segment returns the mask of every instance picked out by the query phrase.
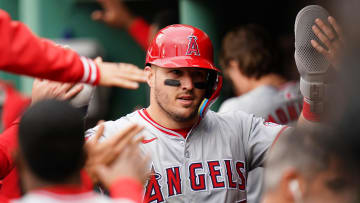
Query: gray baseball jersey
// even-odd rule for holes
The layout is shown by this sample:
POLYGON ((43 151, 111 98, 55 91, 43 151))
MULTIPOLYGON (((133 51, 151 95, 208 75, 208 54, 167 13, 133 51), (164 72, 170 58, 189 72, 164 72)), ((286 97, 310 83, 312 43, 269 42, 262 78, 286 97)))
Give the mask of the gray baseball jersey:
MULTIPOLYGON (((246 201, 246 180, 248 171, 262 165, 266 151, 271 145, 276 136, 285 130, 285 126, 265 122, 263 118, 257 118, 252 115, 239 111, 220 114, 209 110, 203 119, 191 129, 186 138, 175 132, 158 124, 147 115, 143 108, 114 121, 105 122, 104 138, 114 135, 130 123, 136 123, 146 127, 142 134, 145 138, 141 147, 144 152, 152 157, 151 169, 153 174, 148 181, 145 190, 145 199, 149 202, 239 202, 246 201)), ((87 137, 95 135, 96 127, 85 132, 87 137)))
MULTIPOLYGON (((223 112, 241 110, 245 112, 253 114, 256 116, 262 117, 268 121, 284 124, 291 125, 297 121, 302 109, 302 96, 299 87, 299 83, 294 83, 290 82, 279 89, 272 86, 266 86, 268 85, 261 86, 245 94, 238 97, 227 99, 220 107, 219 112, 223 112)), ((263 168, 259 167, 249 173, 248 180, 248 203, 259 203, 262 195, 263 185, 262 183, 263 179, 263 168)))

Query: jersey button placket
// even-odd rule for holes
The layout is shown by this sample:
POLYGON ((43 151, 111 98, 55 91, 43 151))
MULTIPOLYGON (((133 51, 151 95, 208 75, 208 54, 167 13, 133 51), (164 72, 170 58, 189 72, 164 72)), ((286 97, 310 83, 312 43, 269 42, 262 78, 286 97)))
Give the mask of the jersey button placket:
POLYGON ((190 154, 186 149, 184 154, 185 156, 185 158, 190 158, 190 154))
POLYGON ((185 158, 190 158, 190 153, 188 147, 189 149, 189 147, 186 141, 184 141, 183 144, 185 145, 184 148, 184 154, 185 158))

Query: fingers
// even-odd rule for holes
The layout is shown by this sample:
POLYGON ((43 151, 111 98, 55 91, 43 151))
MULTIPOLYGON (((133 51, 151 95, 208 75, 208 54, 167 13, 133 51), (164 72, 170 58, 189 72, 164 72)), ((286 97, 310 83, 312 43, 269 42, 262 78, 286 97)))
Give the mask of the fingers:
POLYGON ((139 83, 135 82, 120 78, 115 78, 111 81, 110 85, 113 86, 115 86, 127 89, 138 89, 139 87, 139 83))
POLYGON ((324 49, 317 41, 313 40, 311 40, 311 43, 312 45, 319 53, 324 55, 327 56, 328 54, 327 50, 324 49))
POLYGON ((329 16, 328 19, 329 22, 336 32, 339 38, 339 40, 343 40, 342 37, 343 35, 342 30, 336 21, 335 18, 334 18, 331 16, 329 16))
POLYGON ((98 126, 99 126, 98 130, 97 130, 93 139, 94 144, 95 143, 98 143, 98 141, 101 137, 103 134, 104 130, 104 126, 103 122, 105 121, 102 120, 98 122, 98 126))
POLYGON ((102 57, 98 57, 100 56, 96 57, 94 61, 97 63, 102 63, 103 62, 102 57))
POLYGON ((118 63, 100 62, 96 61, 100 69, 100 85, 111 86, 115 86, 123 88, 132 89, 136 89, 140 86, 138 82, 146 82, 146 76, 145 72, 134 65, 130 64, 122 63, 118 63))
POLYGON ((104 13, 102 11, 98 10, 93 12, 92 12, 91 16, 92 20, 99 21, 103 21, 104 15, 104 13))
POLYGON ((325 36, 315 24, 314 26, 313 24, 312 29, 315 34, 320 40, 322 42, 328 47, 326 48, 330 48, 331 46, 331 44, 328 38, 328 37, 325 36))
POLYGON ((104 165, 97 165, 94 170, 95 173, 97 177, 100 181, 100 182, 104 184, 104 186, 109 187, 110 184, 112 184, 108 182, 108 174, 111 173, 108 168, 104 165))
POLYGON ((71 98, 78 94, 84 87, 82 84, 78 84, 76 85, 71 89, 69 90, 71 91, 66 92, 64 96, 63 95, 63 99, 65 99, 66 100, 71 98))
POLYGON ((142 139, 143 138, 134 140, 136 141, 133 140, 134 136, 138 134, 139 132, 143 130, 144 127, 143 126, 134 125, 130 126, 122 132, 120 133, 116 136, 117 138, 111 145, 113 149, 112 154, 107 156, 106 164, 110 163, 119 156, 119 155, 124 153, 124 150, 134 148, 131 146, 135 145, 137 146, 142 139))
POLYGON ((61 84, 55 91, 57 92, 54 94, 59 95, 64 94, 70 90, 75 84, 71 83, 65 83, 61 84))
POLYGON ((137 138, 132 142, 136 144, 142 143, 141 142, 145 139, 143 138, 145 137, 141 136, 137 138))
POLYGON ((132 133, 137 127, 137 125, 135 124, 130 124, 129 126, 120 132, 116 135, 111 137, 103 143, 103 144, 112 149, 117 145, 123 140, 128 137, 132 137, 132 133))
POLYGON ((140 70, 140 71, 131 70, 129 71, 123 71, 120 76, 120 72, 118 76, 125 80, 127 80, 133 82, 146 82, 146 75, 144 71, 140 70))
POLYGON ((324 32, 328 39, 335 39, 337 36, 336 35, 331 28, 326 25, 325 24, 321 19, 316 19, 315 22, 323 32, 324 32))
POLYGON ((120 153, 123 151, 126 146, 130 146, 133 142, 134 144, 133 139, 135 135, 136 135, 143 130, 143 129, 145 127, 136 125, 134 129, 128 132, 122 136, 124 138, 122 139, 116 143, 114 151, 119 154, 120 153))

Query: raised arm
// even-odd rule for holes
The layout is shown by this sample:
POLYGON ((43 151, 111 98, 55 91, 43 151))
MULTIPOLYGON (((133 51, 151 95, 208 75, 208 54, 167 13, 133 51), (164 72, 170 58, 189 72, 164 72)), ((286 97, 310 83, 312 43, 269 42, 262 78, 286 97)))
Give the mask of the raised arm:
POLYGON ((343 35, 340 27, 333 17, 329 16, 326 10, 318 6, 308 6, 299 12, 295 25, 295 61, 301 77, 300 80, 300 88, 301 92, 304 97, 303 108, 298 124, 302 125, 306 125, 310 123, 315 124, 320 122, 321 115, 330 110, 326 108, 327 91, 328 93, 333 83, 334 74, 338 70, 341 48, 343 45, 343 35), (302 16, 304 16, 304 20, 310 16, 314 18, 311 24, 304 23, 300 24, 302 16), (314 15, 307 15, 307 12, 314 15), (316 13, 315 12, 320 10, 320 12, 316 13))
POLYGON ((138 82, 145 82, 145 74, 138 68, 133 66, 131 69, 123 69, 119 68, 117 63, 96 62, 83 56, 80 56, 72 50, 64 48, 48 40, 40 38, 33 34, 23 23, 16 21, 12 21, 9 15, 4 11, 0 9, 0 70, 11 72, 16 74, 20 74, 64 82, 82 82, 94 85, 116 86, 133 89, 138 88, 138 82), (131 85, 127 85, 130 81, 131 85))

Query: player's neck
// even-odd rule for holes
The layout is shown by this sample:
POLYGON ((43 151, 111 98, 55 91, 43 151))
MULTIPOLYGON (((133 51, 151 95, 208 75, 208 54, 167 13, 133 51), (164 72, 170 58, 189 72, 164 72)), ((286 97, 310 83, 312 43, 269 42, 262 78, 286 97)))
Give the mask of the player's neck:
POLYGON ((25 192, 29 192, 35 190, 51 187, 57 186, 60 185, 58 186, 68 187, 66 186, 73 187, 80 187, 81 185, 81 183, 80 174, 73 175, 60 183, 54 183, 42 180, 37 177, 30 172, 26 172, 22 174, 21 178, 22 182, 22 186, 25 192))
POLYGON ((279 88, 284 85, 287 81, 281 76, 277 74, 269 74, 267 75, 266 75, 257 80, 254 81, 254 89, 260 86, 266 85, 270 85, 275 87, 278 88, 279 88))
POLYGON ((170 129, 180 129, 191 128, 198 120, 198 116, 191 120, 182 122, 177 121, 172 118, 165 112, 159 107, 154 105, 150 105, 146 110, 147 110, 147 112, 153 120, 162 126, 163 126, 170 129))
MULTIPOLYGON (((279 88, 284 85, 287 81, 281 76, 277 74, 267 74, 269 75, 262 76, 262 77, 258 79, 254 78, 247 78, 243 80, 248 80, 244 83, 247 85, 242 84, 241 89, 241 93, 237 93, 237 96, 247 93, 261 86, 267 85, 277 87, 275 88, 279 88)), ((240 89, 240 87, 235 87, 235 89, 240 89)))

